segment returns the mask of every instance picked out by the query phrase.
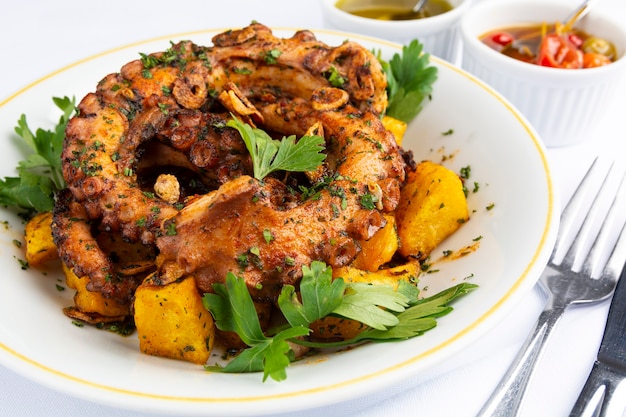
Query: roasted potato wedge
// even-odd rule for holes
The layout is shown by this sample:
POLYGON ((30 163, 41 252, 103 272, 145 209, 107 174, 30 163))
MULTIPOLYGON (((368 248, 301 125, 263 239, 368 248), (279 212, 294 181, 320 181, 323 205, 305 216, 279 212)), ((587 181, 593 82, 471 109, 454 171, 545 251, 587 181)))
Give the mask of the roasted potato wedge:
POLYGON ((333 279, 341 277, 347 283, 357 282, 362 283, 366 283, 374 285, 388 285, 397 290, 399 280, 406 280, 410 282, 415 282, 420 274, 421 268, 419 262, 415 261, 410 261, 405 264, 390 268, 381 269, 373 272, 356 268, 352 266, 339 267, 333 269, 333 279))
POLYGON ((385 115, 382 119, 383 126, 394 134, 397 144, 400 145, 402 144, 403 138, 407 128, 407 123, 398 119, 385 115))
POLYGON ((394 215, 385 215, 386 225, 381 229, 369 240, 360 242, 361 247, 361 251, 353 261, 352 266, 358 269, 372 271, 376 271, 383 265, 391 260, 399 246, 398 238, 395 219, 394 215))
POLYGON ((428 161, 419 163, 415 171, 410 172, 406 184, 401 192, 400 202, 396 211, 396 219, 399 238, 400 242, 399 253, 404 256, 423 260, 427 258, 433 249, 469 219, 469 212, 462 182, 458 175, 444 166, 428 161))
POLYGON ((45 212, 38 214, 28 221, 25 227, 25 253, 26 261, 32 266, 36 267, 53 260, 58 259, 58 252, 53 240, 51 227, 52 221, 52 212, 45 212))
POLYGON ((79 277, 74 273, 72 269, 63 264, 62 267, 67 286, 77 291, 74 296, 75 308, 82 313, 89 315, 94 315, 108 317, 117 317, 130 315, 130 303, 126 304, 119 303, 114 300, 105 298, 101 293, 89 291, 86 287, 89 281, 89 277, 79 277))
POLYGON ((184 360, 198 364, 206 363, 211 353, 215 337, 215 329, 212 317, 203 305, 201 295, 197 289, 195 279, 191 277, 165 285, 157 285, 151 280, 152 274, 138 287, 135 293, 134 310, 134 317, 139 339, 140 350, 146 354, 184 360))

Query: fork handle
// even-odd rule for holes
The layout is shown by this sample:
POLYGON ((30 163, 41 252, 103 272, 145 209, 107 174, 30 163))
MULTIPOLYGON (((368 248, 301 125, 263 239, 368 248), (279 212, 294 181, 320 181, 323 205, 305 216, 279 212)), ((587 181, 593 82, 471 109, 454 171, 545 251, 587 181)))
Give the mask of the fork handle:
POLYGON ((614 395, 619 385, 626 383, 626 375, 617 373, 602 363, 595 361, 589 376, 570 414, 570 417, 579 417, 585 415, 591 415, 599 417, 622 417, 626 407, 626 398, 614 395))
POLYGON ((522 398, 534 369, 535 365, 541 354, 552 331, 564 312, 565 307, 553 307, 550 302, 538 317, 534 330, 525 342, 505 374, 490 397, 479 412, 477 417, 513 417, 518 414, 522 398))

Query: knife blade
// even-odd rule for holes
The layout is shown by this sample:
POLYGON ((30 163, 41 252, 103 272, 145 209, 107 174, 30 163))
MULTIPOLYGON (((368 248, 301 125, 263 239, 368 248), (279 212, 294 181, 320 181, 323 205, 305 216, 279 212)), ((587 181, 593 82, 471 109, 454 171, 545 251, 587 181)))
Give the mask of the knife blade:
POLYGON ((626 390, 626 349, 626 265, 622 272, 612 299, 602 341, 595 361, 589 376, 569 417, 576 417, 584 415, 590 415, 600 417, 617 416, 622 417, 626 409, 626 395, 612 395, 617 391, 626 390))
POLYGON ((618 282, 611 304, 601 345, 598 353, 597 360, 616 370, 626 374, 626 274, 626 266, 618 282))

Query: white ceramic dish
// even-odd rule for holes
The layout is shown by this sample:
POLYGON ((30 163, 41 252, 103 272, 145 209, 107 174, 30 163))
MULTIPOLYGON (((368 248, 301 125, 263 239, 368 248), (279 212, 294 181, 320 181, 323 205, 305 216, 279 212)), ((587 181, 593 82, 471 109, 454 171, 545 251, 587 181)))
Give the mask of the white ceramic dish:
POLYGON ((589 34, 611 40, 615 45, 619 59, 610 65, 597 68, 568 70, 544 67, 515 60, 493 50, 480 41, 478 37, 490 31, 518 25, 539 24, 543 22, 552 23, 563 20, 573 8, 572 2, 560 0, 549 1, 535 0, 486 0, 469 9, 461 21, 460 32, 463 44, 462 67, 500 92, 524 114, 537 130, 547 146, 554 147, 574 145, 587 140, 593 140, 595 130, 603 123, 607 107, 613 104, 620 84, 624 82, 626 71, 626 30, 622 23, 594 9, 575 26, 589 34))
MULTIPOLYGON (((367 395, 437 367, 477 339, 507 314, 535 283, 551 251, 556 232, 559 210, 543 145, 529 124, 499 95, 466 73, 438 59, 433 60, 440 72, 433 97, 408 130, 404 145, 413 150, 417 159, 446 160, 445 164, 457 172, 463 167, 471 166, 470 190, 475 181, 481 188, 468 198, 473 218, 445 244, 445 249, 461 249, 481 237, 479 249, 462 258, 436 265, 440 271, 421 278, 431 293, 467 279, 481 287, 455 304, 455 311, 439 320, 438 327, 422 336, 402 343, 365 345, 344 353, 323 355, 290 366, 286 382, 262 382, 259 374, 228 375, 205 372, 201 366, 140 354, 136 336, 124 337, 87 327, 76 327, 60 310, 71 303, 71 291, 58 291, 56 285, 64 285, 58 271, 21 270, 18 259, 23 256, 13 242, 22 238, 23 223, 6 210, 0 216, 9 222, 0 235, 0 264, 4 272, 1 279, 0 304, 0 363, 38 382, 83 399, 156 414, 217 416, 275 414, 321 407, 367 395)), ((96 55, 43 78, 0 103, 0 150, 3 162, 0 176, 14 175, 13 166, 22 158, 11 131, 21 113, 27 113, 30 126, 52 126, 58 119, 58 111, 51 102, 53 96, 73 95, 80 97, 92 90, 101 78, 142 53, 167 49, 170 40, 191 39, 200 44, 209 44, 216 30, 163 37, 96 55)), ((343 33, 318 31, 318 38, 336 46, 348 37, 381 51, 386 59, 401 49, 399 45, 343 33)), ((291 36, 294 30, 275 30, 276 35, 291 36)))

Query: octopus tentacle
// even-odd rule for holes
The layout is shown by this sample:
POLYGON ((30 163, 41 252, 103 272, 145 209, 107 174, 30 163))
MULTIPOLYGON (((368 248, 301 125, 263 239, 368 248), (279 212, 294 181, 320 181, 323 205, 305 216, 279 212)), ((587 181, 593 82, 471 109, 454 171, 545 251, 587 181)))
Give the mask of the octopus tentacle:
MULTIPOLYGON (((131 298, 140 281, 128 277, 129 270, 124 273, 125 277, 121 280, 117 269, 109 255, 104 252, 92 231, 94 227, 84 207, 76 201, 68 190, 63 190, 58 197, 60 203, 56 205, 53 215, 52 233, 55 243, 59 249, 59 253, 62 260, 78 277, 87 276, 89 280, 87 290, 100 292, 122 303, 127 303, 131 298)), ((143 272, 144 268, 138 272, 143 272)))
POLYGON ((73 268, 78 276, 88 275, 92 277, 93 287, 102 287, 112 272, 112 263, 100 248, 95 238, 92 234, 90 220, 83 206, 74 200, 72 194, 65 190, 58 195, 59 202, 54 209, 53 235, 56 243, 59 248, 60 257, 69 267, 73 268), (72 245, 80 241, 86 250, 77 250, 72 245), (71 244, 65 243, 71 240, 71 244))
POLYGON ((280 39, 274 36, 269 28, 257 23, 243 29, 223 33, 213 38, 213 42, 217 47, 211 51, 210 62, 214 69, 213 81, 230 69, 228 80, 237 84, 242 91, 255 91, 259 95, 273 87, 280 86, 281 94, 288 94, 309 99, 314 90, 332 86, 328 80, 330 70, 340 75, 344 82, 340 87, 348 92, 355 106, 362 110, 369 109, 381 114, 387 106, 386 77, 377 59, 369 51, 359 44, 348 41, 337 47, 331 47, 317 40, 310 31, 300 31, 288 39, 280 39), (271 51, 279 51, 274 56, 271 51), (265 83, 257 82, 264 79, 265 83))

